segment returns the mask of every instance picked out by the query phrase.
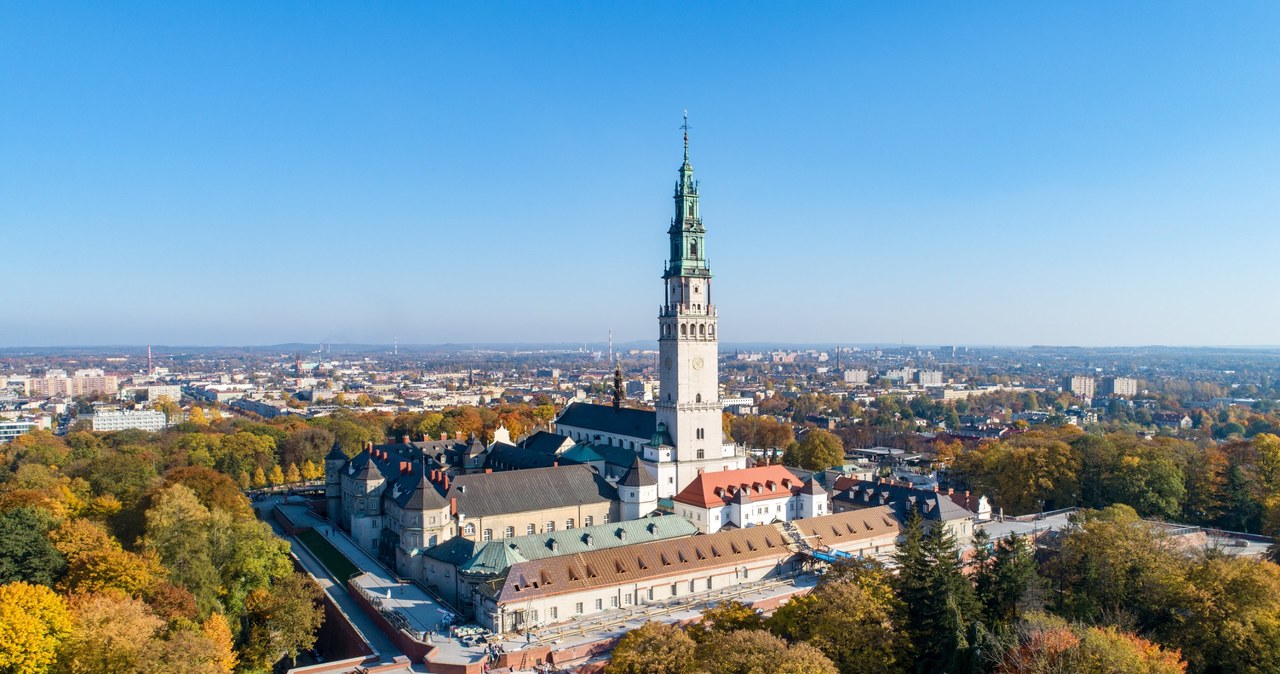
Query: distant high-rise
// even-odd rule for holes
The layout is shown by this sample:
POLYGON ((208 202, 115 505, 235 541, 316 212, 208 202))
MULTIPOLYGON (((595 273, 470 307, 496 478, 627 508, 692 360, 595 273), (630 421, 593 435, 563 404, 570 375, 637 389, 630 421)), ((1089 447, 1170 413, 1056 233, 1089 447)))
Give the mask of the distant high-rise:
POLYGON ((1103 393, 1108 395, 1120 397, 1134 397, 1137 393, 1137 379, 1129 377, 1117 377, 1106 378, 1103 383, 1103 393))
POLYGON ((1094 397, 1095 393, 1095 381, 1093 377, 1076 375, 1064 378, 1063 387, 1077 397, 1084 399, 1090 399, 1094 397))

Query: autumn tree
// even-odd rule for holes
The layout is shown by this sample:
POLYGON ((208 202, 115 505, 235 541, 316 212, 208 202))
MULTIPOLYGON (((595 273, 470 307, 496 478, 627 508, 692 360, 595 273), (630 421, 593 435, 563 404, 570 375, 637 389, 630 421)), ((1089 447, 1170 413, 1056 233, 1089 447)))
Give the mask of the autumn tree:
POLYGON ((268 482, 273 486, 279 486, 285 484, 285 476, 279 465, 273 465, 267 477, 268 482))
POLYGON ((716 632, 712 638, 700 644, 696 650, 697 671, 712 674, 837 674, 838 670, 828 657, 812 646, 805 644, 790 645, 782 639, 762 629, 716 632))
POLYGON ((808 432, 800 442, 789 445, 784 453, 783 460, 784 465, 793 466, 812 471, 822 471, 844 463, 843 441, 832 433, 819 429, 815 429, 808 432))
POLYGON ((312 647, 324 616, 320 603, 322 592, 312 579, 304 574, 296 573, 282 578, 269 589, 258 588, 250 592, 244 603, 245 608, 243 640, 241 644, 241 654, 245 663, 251 666, 266 667, 285 657, 295 658, 299 652, 312 647))
POLYGON ((821 651, 835 664, 841 674, 891 674, 905 671, 911 660, 911 645, 902 627, 905 608, 896 597, 887 574, 882 567, 861 569, 832 581, 824 581, 812 593, 795 597, 779 608, 768 621, 769 628, 776 634, 793 641, 805 642, 821 651))
POLYGON ((167 573, 154 554, 136 554, 125 550, 102 526, 85 519, 72 519, 65 522, 50 535, 54 544, 67 560, 67 572, 58 584, 60 589, 71 594, 113 591, 135 598, 150 594, 167 573))
POLYGON ((1178 620, 1163 632, 1171 634, 1170 640, 1182 649, 1193 673, 1256 674, 1280 671, 1280 566, 1270 562, 1215 554, 1203 555, 1187 568, 1187 579, 1196 599, 1180 606, 1178 620))
POLYGON ((764 619, 749 606, 735 600, 728 600, 705 610, 698 622, 688 628, 687 632, 691 638, 700 643, 710 640, 714 637, 731 631, 764 629, 764 619))
POLYGON ((0 670, 12 674, 44 674, 55 661, 58 645, 71 632, 71 620, 65 601, 46 586, 19 581, 0 585, 0 670))
POLYGON ((660 622, 650 622, 625 634, 614 649, 611 660, 605 669, 606 674, 688 674, 695 661, 696 644, 684 631, 677 627, 660 622))
POLYGON ((1030 616, 1015 632, 1015 641, 998 656, 994 674, 1183 674, 1187 669, 1176 651, 1166 651, 1156 644, 1114 627, 1072 625, 1059 618, 1038 614, 1030 616))
POLYGON ((70 635, 64 639, 58 650, 58 669, 69 674, 96 674, 100 672, 133 672, 139 670, 139 656, 164 625, 164 621, 155 615, 142 601, 114 593, 93 593, 74 597, 71 602, 73 629, 70 635))

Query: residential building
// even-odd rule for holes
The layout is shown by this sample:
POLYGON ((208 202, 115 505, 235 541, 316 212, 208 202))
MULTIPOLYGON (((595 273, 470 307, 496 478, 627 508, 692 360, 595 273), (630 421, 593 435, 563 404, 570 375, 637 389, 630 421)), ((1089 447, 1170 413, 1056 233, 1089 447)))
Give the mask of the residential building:
POLYGON ((1095 394, 1095 381, 1093 377, 1076 375, 1067 377, 1064 380, 1063 386, 1068 391, 1079 398, 1087 400, 1093 398, 1095 394))
POLYGON ((1103 389, 1103 394, 1118 397, 1127 397, 1131 398, 1137 394, 1137 379, 1129 377, 1121 377, 1117 376, 1108 378, 1104 380, 1103 389))
POLYGON ((939 387, 944 385, 942 371, 933 370, 916 370, 913 375, 915 384, 924 387, 939 387))
POLYGON ((847 369, 843 371, 843 382, 855 385, 865 385, 868 381, 868 371, 865 369, 847 369))
POLYGON ((701 474, 673 499, 676 514, 694 522, 703 533, 713 533, 725 528, 743 528, 828 514, 827 492, 811 478, 803 480, 785 467, 777 464, 750 468, 701 474))
POLYGON ((10 442, 19 436, 37 428, 39 424, 33 420, 27 420, 20 419, 16 420, 0 420, 0 444, 2 444, 10 442))
POLYGON ((108 432, 135 429, 150 432, 156 432, 163 431, 167 426, 167 418, 164 412, 157 410, 121 410, 107 411, 97 411, 91 418, 92 431, 108 432))
POLYGON ((864 508, 890 507, 897 518, 904 523, 909 522, 913 512, 921 516, 929 526, 944 525, 961 546, 967 545, 975 531, 975 523, 991 519, 992 510, 985 496, 977 496, 964 492, 915 489, 911 486, 880 481, 875 482, 840 478, 835 482, 835 495, 831 498, 833 511, 839 513, 864 508))

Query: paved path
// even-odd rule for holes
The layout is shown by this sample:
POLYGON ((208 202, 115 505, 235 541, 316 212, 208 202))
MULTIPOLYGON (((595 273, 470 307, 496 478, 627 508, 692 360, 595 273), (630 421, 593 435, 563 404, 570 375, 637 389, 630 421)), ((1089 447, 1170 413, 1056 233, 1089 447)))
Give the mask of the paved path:
POLYGON ((343 612, 361 635, 376 653, 381 662, 391 662, 393 658, 403 654, 383 632, 375 621, 366 614, 341 582, 334 578, 320 562, 300 543, 291 536, 287 535, 271 515, 271 511, 277 504, 281 503, 281 499, 268 499, 253 504, 265 515, 264 519, 270 524, 277 535, 290 544, 292 551, 306 571, 312 575, 325 593, 343 612))

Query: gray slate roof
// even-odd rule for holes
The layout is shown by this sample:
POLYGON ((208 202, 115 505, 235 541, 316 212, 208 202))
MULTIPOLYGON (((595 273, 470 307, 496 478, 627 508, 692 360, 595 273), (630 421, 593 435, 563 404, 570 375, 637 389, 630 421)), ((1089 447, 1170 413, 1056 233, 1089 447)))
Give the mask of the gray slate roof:
POLYGON ((566 466, 465 475, 456 477, 450 484, 445 500, 457 498, 458 513, 473 517, 480 517, 547 509, 572 505, 593 504, 617 500, 617 490, 589 466, 572 465, 566 466))
POLYGON ((557 421, 558 425, 567 426, 642 439, 647 442, 653 435, 656 429, 656 411, 627 408, 614 409, 611 405, 603 405, 579 402, 571 404, 562 411, 557 421))

